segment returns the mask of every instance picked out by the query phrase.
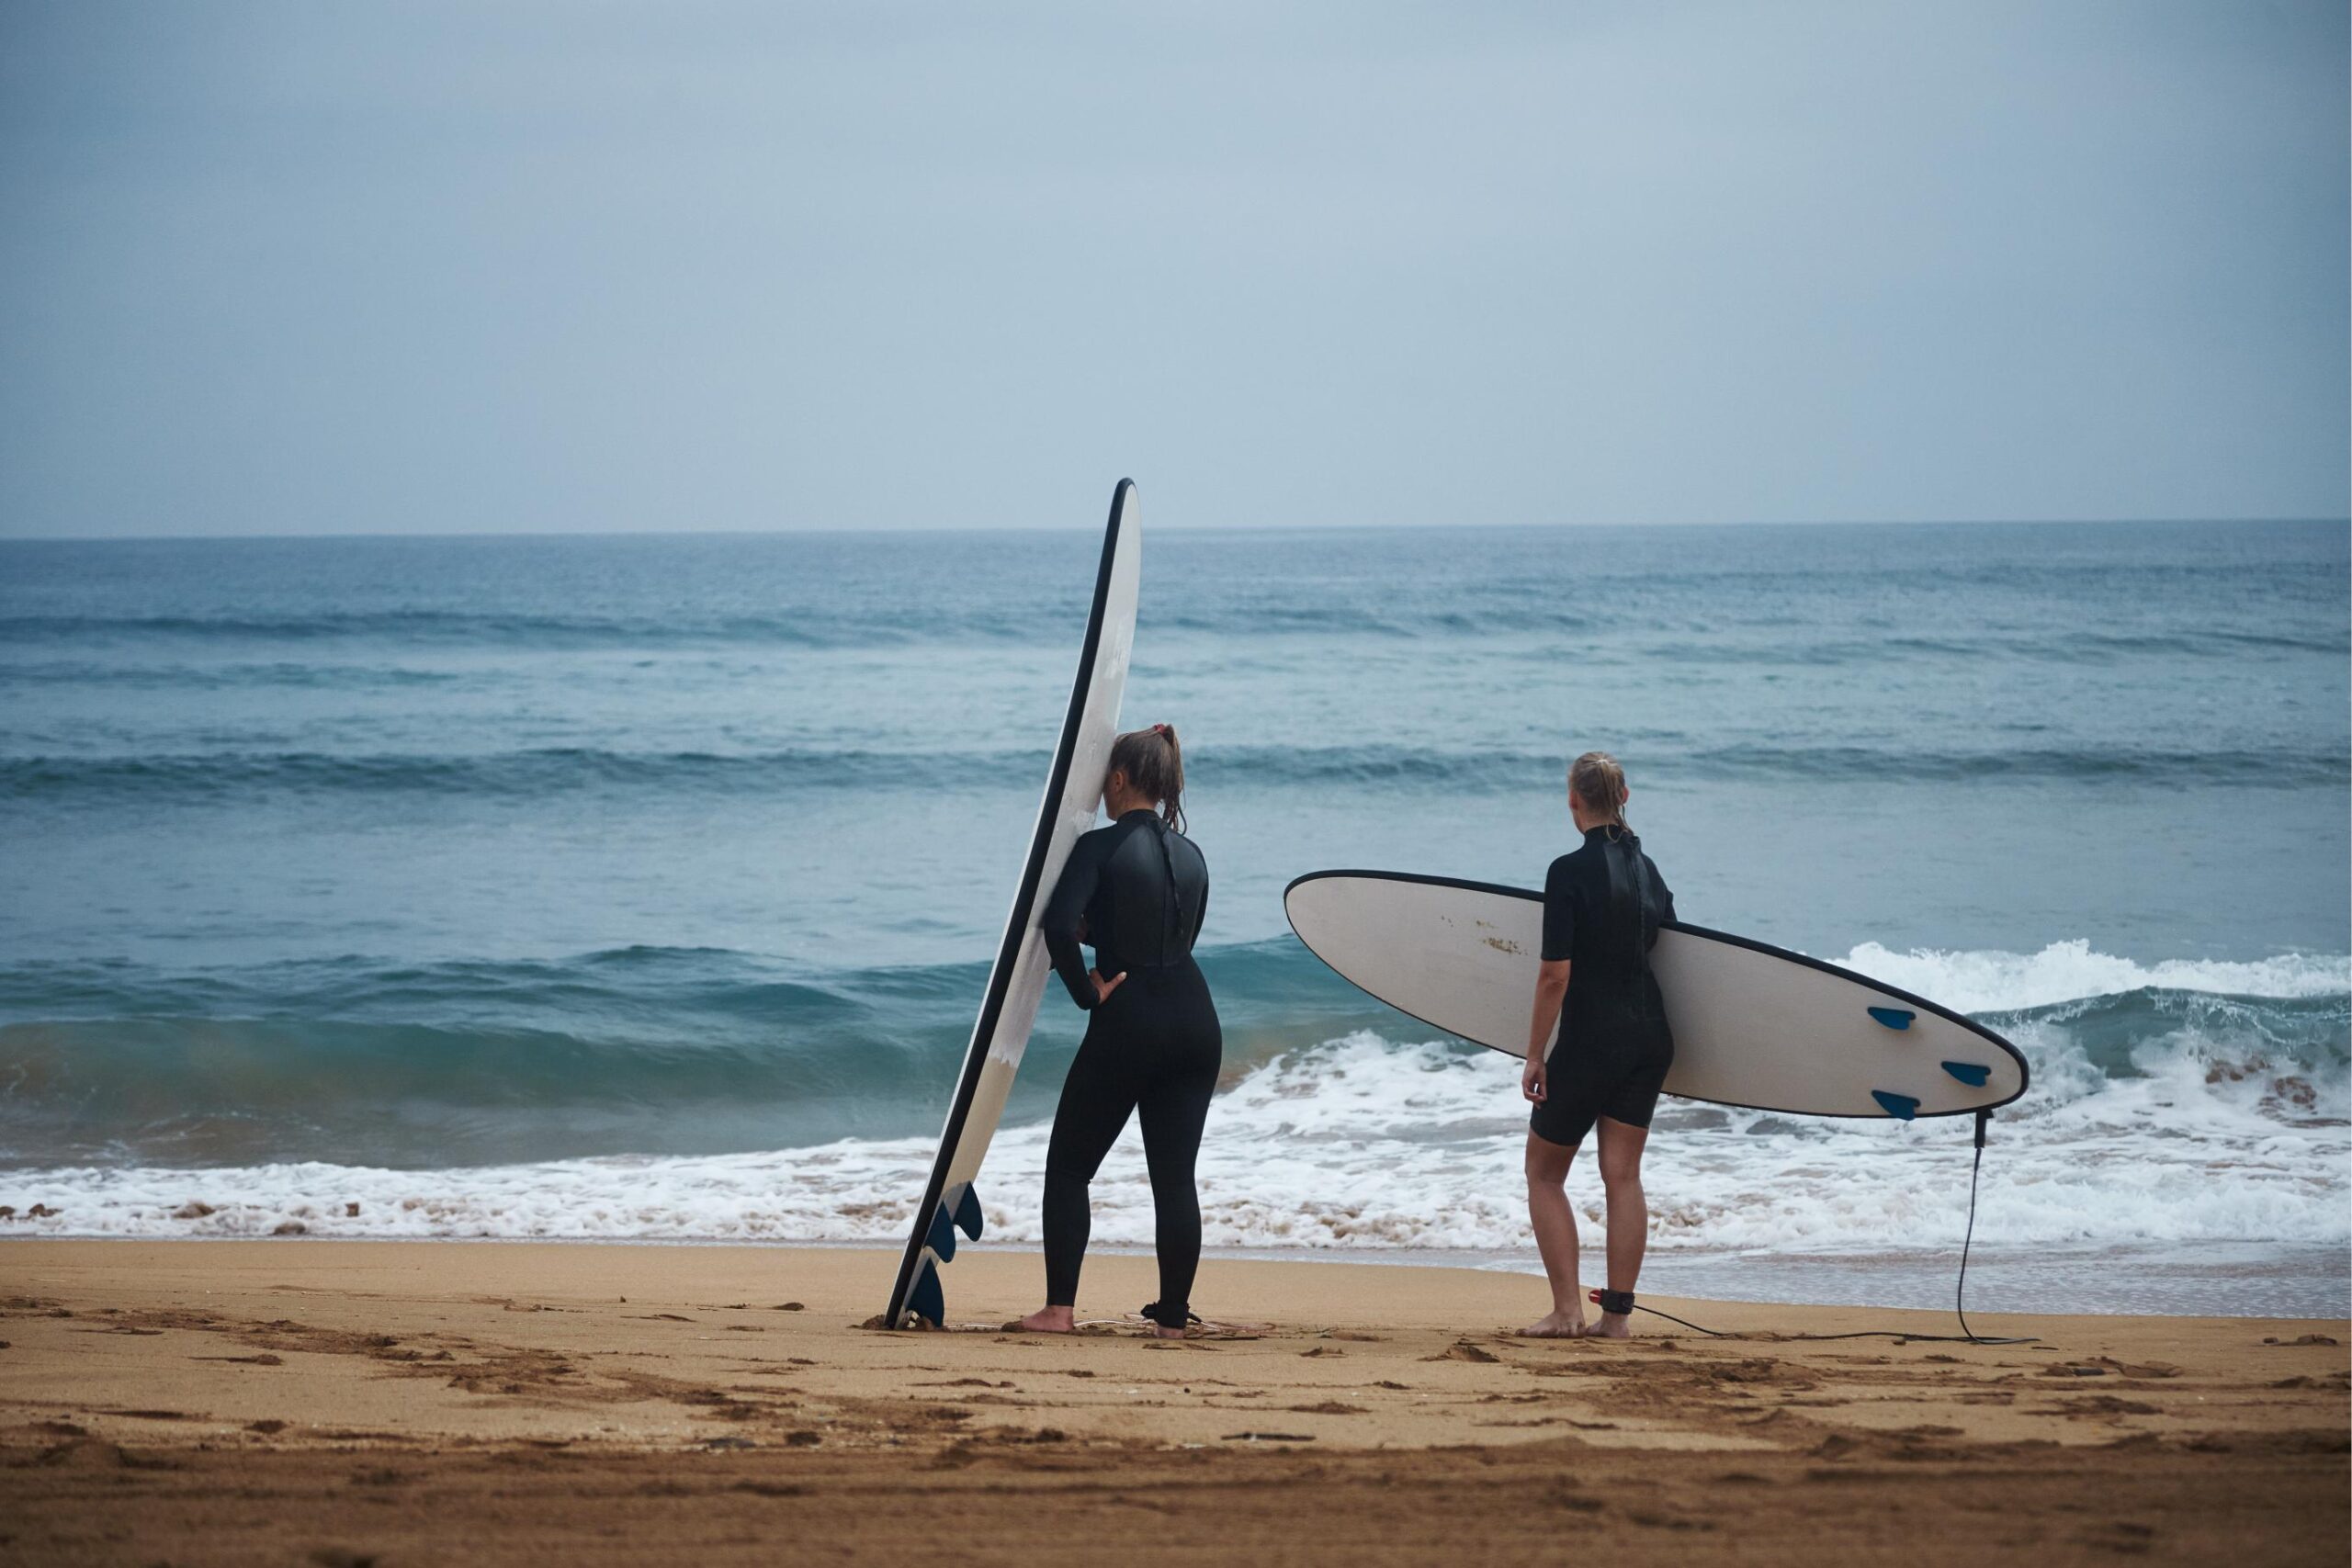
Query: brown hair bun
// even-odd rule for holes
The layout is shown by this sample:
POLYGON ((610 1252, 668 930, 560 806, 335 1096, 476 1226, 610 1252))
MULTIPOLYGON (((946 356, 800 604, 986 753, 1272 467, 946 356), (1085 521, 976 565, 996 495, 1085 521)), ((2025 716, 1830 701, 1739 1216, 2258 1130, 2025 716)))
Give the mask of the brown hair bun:
POLYGON ((1170 830, 1182 831, 1185 820, 1180 801, 1184 784, 1181 749, 1173 726, 1163 723, 1116 736, 1109 754, 1108 770, 1124 773, 1130 788, 1158 804, 1162 820, 1170 830))

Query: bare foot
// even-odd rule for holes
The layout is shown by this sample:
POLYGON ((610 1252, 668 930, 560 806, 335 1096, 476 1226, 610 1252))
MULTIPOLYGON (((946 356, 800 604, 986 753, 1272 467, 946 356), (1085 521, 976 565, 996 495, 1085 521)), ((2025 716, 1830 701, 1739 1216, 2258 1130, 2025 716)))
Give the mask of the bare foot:
POLYGON ((1166 1339, 1184 1339, 1188 1332, 1182 1328, 1176 1328, 1155 1324, 1156 1337, 1166 1339))
POLYGON ((1049 1304, 1020 1320, 1016 1325, 1021 1331, 1049 1333, 1069 1333, 1074 1330, 1074 1310, 1072 1306, 1049 1304))
POLYGON ((1518 1332, 1521 1337, 1574 1338, 1583 1337, 1589 1332, 1580 1314, 1573 1314, 1556 1310, 1518 1332))
POLYGON ((1623 1338, 1630 1338, 1630 1314, 1603 1313, 1597 1323, 1585 1331, 1587 1337, 1623 1338))

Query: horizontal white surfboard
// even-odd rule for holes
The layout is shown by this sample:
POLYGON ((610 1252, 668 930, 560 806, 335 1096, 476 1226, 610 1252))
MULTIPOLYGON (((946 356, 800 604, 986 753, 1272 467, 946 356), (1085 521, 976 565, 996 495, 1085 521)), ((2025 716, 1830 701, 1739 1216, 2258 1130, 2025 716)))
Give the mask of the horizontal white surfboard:
MULTIPOLYGON (((2022 1095, 2029 1080, 2025 1059, 2007 1040, 1959 1013, 1852 972, 1751 941, 1675 922, 1662 928, 1652 955, 1676 1046, 1667 1093, 1714 1103, 1809 1115, 1904 1118, 1960 1114, 2001 1106, 2022 1095)), ((1395 1009, 1473 1043, 1524 1057, 1540 956, 1543 897, 1531 891, 1451 879, 1366 871, 1329 871, 1303 875, 1285 891, 1285 913, 1304 943, 1342 976, 1395 1009)))

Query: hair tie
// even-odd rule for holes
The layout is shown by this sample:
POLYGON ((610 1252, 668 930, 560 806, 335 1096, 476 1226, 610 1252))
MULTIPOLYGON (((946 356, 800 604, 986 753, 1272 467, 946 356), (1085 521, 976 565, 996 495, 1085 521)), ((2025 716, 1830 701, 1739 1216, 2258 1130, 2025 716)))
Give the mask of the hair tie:
POLYGON ((1171 736, 1170 727, 1164 723, 1156 723, 1151 727, 1153 733, 1163 739, 1168 739, 1171 736))

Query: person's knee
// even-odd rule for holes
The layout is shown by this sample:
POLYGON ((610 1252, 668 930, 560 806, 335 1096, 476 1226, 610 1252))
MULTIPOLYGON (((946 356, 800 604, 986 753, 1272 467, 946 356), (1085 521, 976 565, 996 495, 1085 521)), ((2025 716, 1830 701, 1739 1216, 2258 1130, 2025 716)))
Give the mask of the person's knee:
POLYGON ((1530 1190, 1556 1190, 1564 1187, 1575 1151, 1573 1147, 1562 1148, 1555 1145, 1548 1145, 1543 1148, 1531 1148, 1525 1159, 1524 1170, 1530 1190))
POLYGON ((1147 1150, 1147 1179, 1155 1193, 1175 1193, 1197 1189, 1196 1159, 1180 1158, 1163 1153, 1155 1162, 1147 1150))
POLYGON ((1602 1160, 1600 1173, 1605 1191, 1611 1195, 1638 1193, 1641 1187, 1640 1162, 1636 1159, 1602 1160))

